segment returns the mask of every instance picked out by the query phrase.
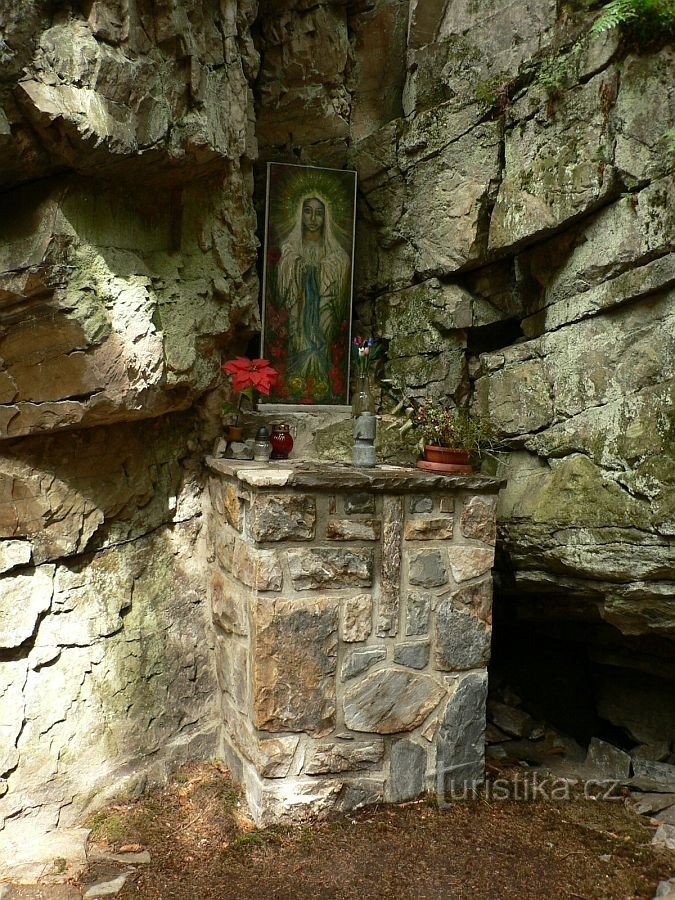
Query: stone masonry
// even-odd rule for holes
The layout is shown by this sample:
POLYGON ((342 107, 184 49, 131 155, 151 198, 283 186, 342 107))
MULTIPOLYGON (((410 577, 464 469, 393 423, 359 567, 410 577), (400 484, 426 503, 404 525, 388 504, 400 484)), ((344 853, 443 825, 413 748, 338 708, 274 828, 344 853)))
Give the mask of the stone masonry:
POLYGON ((370 802, 409 800, 427 792, 482 781, 488 657, 490 652, 492 583, 497 479, 434 475, 388 465, 365 471, 345 466, 307 463, 257 464, 212 459, 210 466, 210 603, 215 631, 216 660, 222 704, 224 756, 243 785, 255 820, 262 823, 355 808, 370 802))

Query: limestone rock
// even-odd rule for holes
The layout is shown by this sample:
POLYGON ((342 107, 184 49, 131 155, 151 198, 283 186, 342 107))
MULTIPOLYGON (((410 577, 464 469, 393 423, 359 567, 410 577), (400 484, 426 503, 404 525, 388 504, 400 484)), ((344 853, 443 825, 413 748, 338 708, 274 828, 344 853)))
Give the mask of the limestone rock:
POLYGON ((373 555, 371 550, 360 550, 311 548, 306 550, 292 549, 287 552, 290 575, 296 590, 312 590, 327 587, 337 588, 346 587, 370 587, 372 582, 373 564, 373 555))
POLYGON ((453 522, 451 517, 417 517, 407 519, 404 532, 404 539, 417 541, 424 540, 451 540, 453 533, 453 522))
POLYGON ((331 731, 335 722, 335 674, 337 650, 338 606, 333 598, 289 600, 258 600, 255 609, 255 654, 253 662, 253 704, 256 727, 265 731, 303 731, 320 737, 331 731))
POLYGON ((270 550, 262 550, 252 547, 247 541, 236 541, 232 563, 232 572, 234 576, 248 586, 260 591, 278 591, 282 589, 283 579, 283 572, 277 552, 270 550))
POLYGON ((465 501, 461 512, 460 523, 461 531, 464 537, 483 541, 487 543, 493 543, 496 536, 496 498, 490 497, 474 496, 465 501))
POLYGON ((342 617, 342 627, 341 634, 342 640, 348 643, 358 642, 366 640, 372 630, 373 603, 371 594, 358 594, 344 601, 342 617))
POLYGON ((315 532, 316 508, 314 499, 308 496, 283 494, 277 496, 266 494, 257 494, 251 505, 249 523, 250 536, 257 542, 298 540, 307 541, 313 539, 315 532))
POLYGON ((405 667, 416 669, 425 669, 429 660, 430 645, 426 642, 410 642, 397 644, 394 651, 394 662, 405 667))
POLYGON ((344 541, 359 540, 371 541, 378 540, 380 535, 380 524, 376 519, 372 519, 365 521, 356 521, 352 519, 341 520, 331 519, 328 523, 326 529, 326 536, 329 540, 344 541))
POLYGON ((448 547, 448 556, 450 567, 455 582, 463 582, 483 575, 491 569, 494 559, 494 550, 469 547, 448 547))
POLYGON ((2 605, 0 609, 0 647, 9 650, 18 647, 35 633, 39 617, 50 608, 52 602, 54 566, 43 566, 33 570, 30 574, 23 574, 10 578, 0 579, 2 586, 2 605))
POLYGON ((385 669, 371 674, 344 693, 344 713, 346 726, 355 731, 374 732, 380 734, 389 734, 405 731, 411 731, 419 725, 441 700, 443 691, 436 681, 428 676, 410 673, 402 670, 385 669))
POLYGON ((384 754, 384 745, 382 739, 374 739, 370 741, 349 740, 337 741, 325 741, 309 745, 305 758, 304 773, 311 775, 338 773, 365 769, 380 761, 384 754))

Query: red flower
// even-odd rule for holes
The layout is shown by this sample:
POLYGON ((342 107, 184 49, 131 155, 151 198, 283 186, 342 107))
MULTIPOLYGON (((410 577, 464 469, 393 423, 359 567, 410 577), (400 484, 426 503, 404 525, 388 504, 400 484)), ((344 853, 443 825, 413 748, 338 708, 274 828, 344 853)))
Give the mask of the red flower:
POLYGON ((235 392, 242 392, 251 389, 268 396, 278 377, 277 371, 271 367, 267 359, 259 359, 251 360, 246 357, 239 357, 229 361, 221 366, 222 370, 228 373, 232 380, 232 387, 235 392))

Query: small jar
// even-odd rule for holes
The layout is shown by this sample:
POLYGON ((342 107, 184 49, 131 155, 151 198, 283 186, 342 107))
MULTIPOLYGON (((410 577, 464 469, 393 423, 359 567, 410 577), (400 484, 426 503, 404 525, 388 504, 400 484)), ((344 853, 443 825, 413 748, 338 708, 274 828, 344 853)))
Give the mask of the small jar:
POLYGON ((272 450, 272 446, 270 442, 270 434, 266 426, 261 426, 256 435, 253 451, 253 457, 255 461, 265 462, 269 461, 272 450))
POLYGON ((280 423, 272 426, 272 432, 270 438, 272 448, 271 459, 276 460, 283 459, 287 459, 293 447, 294 442, 290 430, 290 426, 286 423, 280 423))

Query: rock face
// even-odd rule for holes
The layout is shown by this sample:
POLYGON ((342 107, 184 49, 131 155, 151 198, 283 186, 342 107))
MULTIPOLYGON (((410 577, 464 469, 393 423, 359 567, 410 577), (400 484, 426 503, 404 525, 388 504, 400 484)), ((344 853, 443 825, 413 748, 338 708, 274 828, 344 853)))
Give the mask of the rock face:
MULTIPOLYGON (((190 410, 217 380, 220 351, 255 330, 258 321, 251 164, 256 152, 250 82, 256 75, 258 58, 249 33, 257 4, 243 0, 206 4, 97 1, 56 7, 40 0, 3 8, 0 90, 0 701, 0 854, 3 873, 26 836, 78 821, 87 806, 101 803, 118 791, 133 794, 183 760, 211 756, 216 750, 214 639, 204 605, 205 557, 200 514, 199 441, 210 440, 208 419, 190 410)), ((240 560, 256 585, 274 578, 258 560, 240 560)), ((221 600, 222 620, 243 628, 224 591, 221 600)))

